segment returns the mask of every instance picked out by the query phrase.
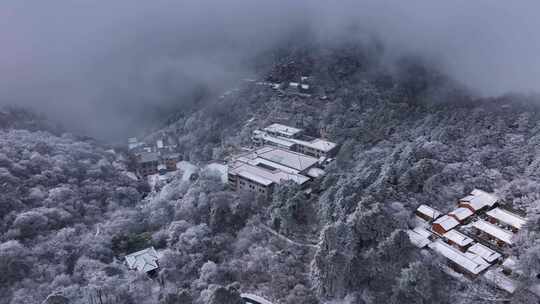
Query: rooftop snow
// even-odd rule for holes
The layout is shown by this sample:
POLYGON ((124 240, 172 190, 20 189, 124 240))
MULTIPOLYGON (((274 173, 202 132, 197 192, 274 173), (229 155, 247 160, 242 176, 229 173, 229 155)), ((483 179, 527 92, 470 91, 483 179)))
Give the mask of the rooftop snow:
POLYGON ((475 189, 471 192, 472 193, 464 198, 460 199, 460 203, 461 202, 469 203, 474 210, 478 210, 483 208, 484 207, 489 206, 493 206, 499 199, 498 197, 494 195, 478 189, 475 189))
POLYGON ((449 240, 461 247, 467 246, 473 242, 473 239, 454 229, 452 229, 442 236, 449 240))
POLYGON ((490 282, 501 289, 506 291, 510 293, 514 293, 518 286, 519 282, 512 279, 508 277, 497 268, 495 269, 491 269, 487 271, 484 275, 485 278, 490 282))
POLYGON ((438 224, 442 226, 442 228, 446 231, 448 231, 459 225, 459 222, 454 218, 447 215, 444 215, 436 220, 434 223, 434 224, 438 224))
POLYGON ((275 123, 271 125, 265 128, 264 127, 264 131, 281 134, 288 137, 294 136, 303 131, 302 129, 292 127, 281 124, 275 123))
POLYGON ((317 138, 310 141, 301 140, 299 139, 291 138, 289 140, 300 145, 308 147, 324 152, 328 152, 333 149, 337 146, 335 143, 325 140, 317 138))
POLYGON ((449 213, 449 215, 453 215, 460 221, 462 221, 473 215, 473 213, 470 209, 464 208, 458 208, 449 213))
POLYGON ((431 235, 428 231, 421 227, 417 227, 413 230, 407 230, 407 233, 411 242, 411 243, 420 248, 422 248, 430 244, 432 242, 429 240, 429 236, 431 235))
POLYGON ((258 174, 255 174, 249 171, 245 170, 240 170, 237 174, 242 177, 255 182, 264 186, 268 186, 272 184, 274 182, 270 179, 268 179, 258 174))
POLYGON ((510 232, 490 223, 486 221, 483 220, 479 220, 473 223, 473 227, 474 227, 494 237, 499 240, 504 242, 507 244, 512 244, 513 235, 514 234, 510 232))
POLYGON ((434 219, 438 218, 441 214, 439 211, 431 207, 421 204, 417 209, 418 212, 425 215, 430 217, 430 218, 434 219))
POLYGON ((491 263, 501 257, 501 254, 479 243, 474 243, 467 251, 475 254, 481 257, 488 262, 491 263))
POLYGON ((309 180, 309 178, 305 176, 292 172, 287 172, 279 169, 275 170, 271 170, 263 168, 259 166, 244 162, 240 161, 236 161, 230 170, 231 174, 236 174, 265 186, 275 183, 280 184, 281 182, 290 180, 298 184, 303 184, 309 180))
POLYGON ((473 254, 466 255, 458 250, 440 240, 438 240, 430 244, 430 248, 431 248, 451 261, 469 272, 473 274, 477 274, 489 267, 491 265, 486 262, 480 257, 473 254))
POLYGON ((256 156, 279 164, 299 171, 303 171, 317 164, 318 160, 315 158, 305 155, 287 150, 274 147, 264 147, 253 152, 256 156))
POLYGON ((501 222, 502 223, 506 224, 518 229, 521 229, 524 224, 526 223, 526 219, 508 211, 503 209, 497 208, 494 209, 489 211, 486 214, 491 217, 501 222))
POLYGON ((158 263, 157 265, 158 257, 157 253, 154 248, 155 247, 151 247, 128 255, 125 258, 128 268, 133 269, 144 272, 148 272, 158 268, 158 263))
POLYGON ((414 231, 419 234, 427 238, 431 237, 433 234, 425 228, 421 226, 418 226, 414 228, 414 231))

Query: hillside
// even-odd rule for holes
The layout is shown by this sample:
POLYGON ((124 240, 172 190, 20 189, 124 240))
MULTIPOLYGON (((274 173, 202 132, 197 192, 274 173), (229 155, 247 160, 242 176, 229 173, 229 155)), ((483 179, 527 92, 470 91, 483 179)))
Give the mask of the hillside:
POLYGON ((247 81, 188 115, 179 113, 171 124, 147 138, 165 133, 174 140, 184 158, 196 164, 225 159, 244 145, 249 145, 252 130, 274 121, 304 128, 313 135, 324 135, 342 146, 326 177, 317 186, 319 194, 308 196, 289 184, 279 189, 269 203, 247 194, 228 191, 213 171, 202 172, 198 181, 182 180, 180 174, 158 192, 146 193, 146 186, 127 177, 122 155, 108 152, 96 142, 7 124, 0 132, 0 175, 2 211, 0 262, 5 279, 0 279, 0 303, 189 303, 240 303, 239 292, 256 293, 276 303, 325 303, 333 300, 345 303, 490 303, 505 300, 515 303, 535 303, 535 298, 524 290, 511 296, 479 280, 473 284, 453 279, 437 267, 438 259, 423 255, 402 231, 412 227, 412 213, 419 204, 427 204, 448 212, 456 200, 477 187, 492 192, 528 213, 529 223, 518 246, 512 249, 521 256, 525 277, 523 286, 534 283, 540 270, 538 234, 540 179, 540 111, 533 97, 517 96, 483 99, 416 60, 408 57, 390 68, 376 49, 361 45, 342 45, 331 48, 309 45, 281 52, 273 65, 255 82, 247 81), (152 245, 160 255, 160 271, 154 279, 128 270, 120 262, 125 254, 152 245), (313 89, 310 97, 280 92, 257 81, 276 82, 294 81, 304 75, 311 76, 313 89))

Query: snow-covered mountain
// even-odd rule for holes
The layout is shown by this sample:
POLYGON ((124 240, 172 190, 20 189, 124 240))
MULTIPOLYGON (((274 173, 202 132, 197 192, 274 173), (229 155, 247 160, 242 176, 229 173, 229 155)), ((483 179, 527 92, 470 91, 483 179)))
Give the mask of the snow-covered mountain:
POLYGON ((242 303, 240 292, 256 293, 276 303, 489 303, 504 299, 518 303, 537 303, 526 287, 511 296, 477 279, 473 282, 454 279, 441 270, 438 258, 423 253, 411 244, 404 230, 413 227, 413 211, 421 204, 428 204, 444 212, 452 210, 456 200, 477 187, 494 193, 514 207, 528 213, 529 222, 518 244, 508 252, 520 256, 523 286, 534 284, 540 269, 538 234, 540 179, 540 114, 536 97, 513 95, 496 98, 479 98, 459 84, 413 58, 406 58, 390 67, 376 49, 360 45, 342 45, 331 48, 310 45, 286 50, 259 79, 243 81, 220 97, 192 111, 173 115, 167 126, 146 137, 168 136, 186 161, 198 164, 225 159, 250 142, 251 131, 275 121, 303 128, 311 135, 323 136, 342 145, 335 161, 327 170, 327 177, 317 182, 318 194, 308 195, 290 184, 279 188, 270 202, 228 190, 217 175, 203 171, 197 180, 185 180, 180 173, 158 193, 149 193, 144 183, 128 178, 125 158, 92 141, 30 128, 25 124, 1 121, 0 142, 1 228, 0 261, 0 303, 242 303), (153 245, 160 256, 158 274, 153 278, 128 270, 120 261, 125 254, 153 245), (311 90, 307 95, 272 86, 297 81, 308 76, 311 90))

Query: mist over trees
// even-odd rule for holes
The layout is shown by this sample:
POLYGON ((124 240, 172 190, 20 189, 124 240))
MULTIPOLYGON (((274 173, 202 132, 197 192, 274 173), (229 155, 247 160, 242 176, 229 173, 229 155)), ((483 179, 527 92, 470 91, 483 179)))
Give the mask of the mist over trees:
MULTIPOLYGON (((282 185, 269 202, 244 193, 231 192, 212 171, 201 171, 197 180, 182 181, 180 172, 170 183, 151 193, 145 183, 128 177, 125 155, 109 151, 94 140, 30 128, 8 111, 1 113, 18 124, 4 124, 0 134, 0 272, 0 303, 72 303, 76 304, 113 303, 240 303, 240 292, 255 292, 276 303, 425 303, 489 303, 493 298, 504 299, 509 296, 486 285, 464 284, 441 271, 438 258, 414 248, 403 230, 411 226, 411 212, 422 202, 445 212, 452 208, 456 199, 476 187, 495 192, 501 197, 528 211, 530 221, 516 250, 523 258, 524 286, 536 282, 540 263, 537 240, 540 160, 537 154, 540 142, 539 110, 530 97, 513 95, 490 99, 475 98, 473 94, 415 58, 405 58, 391 70, 383 64, 375 45, 350 44, 329 48, 318 45, 303 45, 280 51, 272 70, 263 76, 270 81, 292 81, 305 74, 313 77, 313 97, 281 95, 270 88, 246 82, 191 115, 180 114, 159 132, 173 138, 185 160, 200 163, 223 158, 249 142, 251 131, 272 121, 284 121, 315 134, 322 132, 342 146, 336 160, 327 170, 327 176, 314 182, 315 193, 306 193, 292 185, 282 185), (153 278, 128 269, 121 263, 124 255, 153 245, 160 254, 158 274, 153 278), (455 293, 466 295, 455 300, 455 293)), ((516 303, 529 297, 524 290, 513 297, 516 303)))

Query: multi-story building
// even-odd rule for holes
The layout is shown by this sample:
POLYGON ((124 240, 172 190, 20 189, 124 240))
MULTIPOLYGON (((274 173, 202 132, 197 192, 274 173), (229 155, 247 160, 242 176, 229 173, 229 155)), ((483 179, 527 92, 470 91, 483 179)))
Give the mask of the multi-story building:
POLYGON ((137 158, 138 162, 138 173, 143 176, 153 175, 158 173, 158 167, 160 160, 159 153, 155 152, 144 152, 140 154, 139 154, 137 158))
POLYGON ((178 170, 176 166, 181 157, 179 153, 175 153, 174 150, 175 146, 166 145, 163 139, 157 140, 155 146, 146 145, 144 142, 138 142, 136 138, 130 138, 128 141, 128 147, 129 151, 135 158, 137 165, 137 173, 144 177, 158 173, 163 174, 169 171, 173 171, 178 170))
POLYGON ((162 162, 165 166, 168 171, 175 171, 177 168, 177 163, 180 159, 180 154, 178 153, 165 153, 167 154, 162 154, 162 156, 161 158, 162 162))
POLYGON ((305 135, 302 129, 292 127, 280 124, 273 124, 261 130, 255 130, 253 134, 253 140, 256 144, 263 145, 270 145, 294 151, 318 158, 325 157, 330 157, 334 155, 337 150, 337 144, 323 139, 310 137, 305 135))
POLYGON ((292 151, 276 147, 269 146, 265 146, 254 151, 243 154, 236 157, 229 163, 228 178, 228 182, 230 187, 236 190, 245 190, 265 196, 269 196, 273 192, 274 185, 289 181, 302 185, 306 184, 315 171, 321 170, 315 167, 318 163, 318 159, 292 151))

